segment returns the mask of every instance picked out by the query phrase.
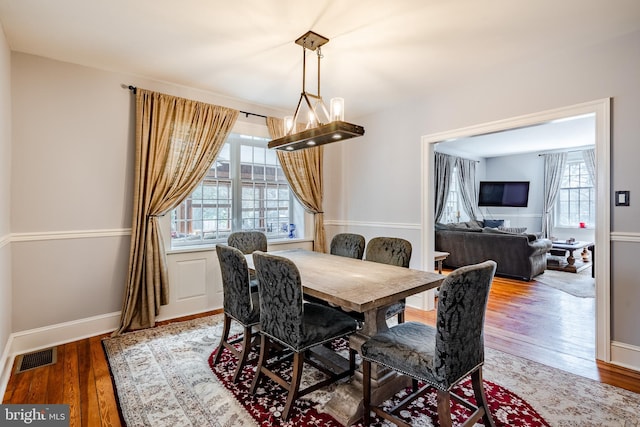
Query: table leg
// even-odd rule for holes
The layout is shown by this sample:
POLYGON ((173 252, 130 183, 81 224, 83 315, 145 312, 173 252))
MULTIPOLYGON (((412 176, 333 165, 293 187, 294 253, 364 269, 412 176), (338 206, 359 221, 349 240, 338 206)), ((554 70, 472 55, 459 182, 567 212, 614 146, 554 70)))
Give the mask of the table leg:
MULTIPOLYGON (((337 387, 332 398, 324 407, 324 412, 328 413, 344 426, 349 426, 361 419, 363 410, 362 371, 359 367, 350 382, 341 384, 337 387)), ((410 379, 386 368, 372 364, 372 404, 378 405, 402 389, 411 385, 410 379)), ((386 307, 365 312, 364 327, 350 338, 350 347, 360 353, 362 344, 372 336, 388 328, 386 321, 386 307)))

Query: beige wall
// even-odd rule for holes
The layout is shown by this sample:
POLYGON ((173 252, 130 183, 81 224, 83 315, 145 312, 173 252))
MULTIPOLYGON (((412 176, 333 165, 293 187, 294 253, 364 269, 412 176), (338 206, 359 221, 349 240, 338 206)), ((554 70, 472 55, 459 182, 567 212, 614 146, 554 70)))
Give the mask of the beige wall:
MULTIPOLYGON (((369 235, 384 233, 402 233, 408 235, 415 246, 420 245, 421 195, 421 136, 612 97, 611 190, 631 190, 631 207, 611 207, 612 249, 612 339, 640 350, 640 311, 636 308, 640 302, 640 265, 627 259, 640 256, 640 203, 634 189, 640 178, 637 162, 640 157, 638 138, 640 134, 640 80, 637 73, 640 68, 640 32, 621 36, 608 42, 561 54, 532 58, 526 63, 506 64, 500 72, 489 75, 472 75, 454 87, 442 86, 438 91, 409 103, 366 117, 350 119, 366 128, 366 133, 359 141, 332 145, 326 152, 325 176, 335 184, 327 187, 325 212, 330 232, 346 229, 363 232, 369 235), (627 258, 619 256, 623 245, 627 258)), ((612 205, 608 199, 598 202, 612 205)))
MULTIPOLYGON (((135 86, 257 113, 283 115, 278 112, 192 89, 14 52, 11 57, 13 101, 12 201, 11 205, 12 225, 13 301, 12 332, 20 332, 98 316, 115 317, 120 310, 127 276, 131 218, 134 155, 134 96, 122 84, 135 86)), ((205 283, 205 293, 200 304, 184 306, 186 310, 202 310, 218 308, 214 284, 205 283)), ((168 307, 160 313, 187 314, 179 307, 168 307)), ((171 298, 181 296, 181 290, 171 289, 171 298)), ((207 273, 210 280, 217 280, 217 275, 207 273)))
POLYGON ((10 51, 0 24, 0 355, 4 353, 7 342, 12 329, 11 321, 13 312, 12 307, 11 260, 10 233, 10 192, 11 162, 11 105, 10 64, 10 51))

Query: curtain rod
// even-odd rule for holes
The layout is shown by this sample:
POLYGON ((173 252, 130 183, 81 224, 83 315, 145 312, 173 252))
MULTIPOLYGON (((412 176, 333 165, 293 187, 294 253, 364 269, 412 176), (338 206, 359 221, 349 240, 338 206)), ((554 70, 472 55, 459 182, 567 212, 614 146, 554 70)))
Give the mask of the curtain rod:
MULTIPOLYGON (((267 116, 263 115, 255 113, 239 110, 239 113, 244 114, 246 118, 250 115, 265 118, 266 120, 267 116)), ((129 90, 135 95, 137 91, 137 87, 130 85, 122 85, 122 87, 129 90)))
POLYGON ((538 156, 543 156, 549 154, 561 153, 563 152, 568 153, 581 152, 585 151, 589 149, 593 149, 593 147, 589 146, 585 146, 585 148, 578 149, 574 150, 570 150, 564 151, 563 150, 551 151, 538 154, 538 156))

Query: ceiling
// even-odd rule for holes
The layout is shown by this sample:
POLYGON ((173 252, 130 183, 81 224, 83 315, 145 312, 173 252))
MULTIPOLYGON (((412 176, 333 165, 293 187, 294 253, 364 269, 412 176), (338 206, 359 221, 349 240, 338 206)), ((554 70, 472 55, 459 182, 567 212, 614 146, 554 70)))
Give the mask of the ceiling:
MULTIPOLYGON (((321 93, 325 98, 340 96, 346 99, 346 119, 374 112, 394 104, 425 97, 439 87, 469 80, 469 76, 490 72, 513 62, 585 47, 640 30, 640 0, 338 0, 243 0, 239 1, 171 0, 0 0, 0 19, 11 50, 200 89, 270 107, 293 111, 302 87, 302 49, 293 41, 310 29, 330 39, 323 49, 321 93)), ((308 77, 312 83, 308 89, 315 94, 315 77, 308 77)), ((310 68, 315 70, 315 57, 310 68)))
POLYGON ((498 157, 518 154, 548 152, 560 150, 569 150, 595 146, 595 114, 587 114, 568 118, 551 121, 546 123, 482 135, 456 139, 438 143, 436 147, 436 151, 457 156, 474 159, 498 157))

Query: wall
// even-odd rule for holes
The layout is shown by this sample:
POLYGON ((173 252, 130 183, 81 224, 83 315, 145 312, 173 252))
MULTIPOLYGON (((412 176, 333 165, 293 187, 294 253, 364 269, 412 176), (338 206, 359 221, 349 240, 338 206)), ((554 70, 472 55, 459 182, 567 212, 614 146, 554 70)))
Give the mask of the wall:
MULTIPOLYGON (((10 51, 0 24, 0 356, 0 380, 6 376, 8 379, 8 373, 4 368, 8 350, 8 343, 12 326, 11 320, 13 311, 12 306, 10 226, 10 189, 11 161, 11 120, 10 51)), ((4 395, 4 389, 0 386, 0 395, 4 395)), ((5 381, 0 381, 1 385, 5 381)))
POLYGON ((486 172, 482 180, 491 181, 530 181, 528 206, 524 208, 488 207, 481 207, 480 209, 485 218, 509 220, 511 227, 527 227, 527 232, 534 232, 541 231, 541 214, 543 207, 543 193, 544 161, 537 153, 486 158, 486 172))
MULTIPOLYGON (((366 224, 371 233, 394 232, 387 222, 394 218, 395 226, 407 229, 413 243, 420 245, 420 234, 416 226, 421 220, 421 177, 420 162, 421 136, 577 104, 609 97, 613 97, 611 158, 611 190, 630 190, 640 178, 636 162, 640 155, 637 137, 640 132, 640 80, 636 77, 640 64, 640 32, 635 32, 601 44, 570 52, 566 51, 532 58, 527 63, 507 64, 498 72, 488 75, 475 75, 454 85, 442 85, 438 91, 380 113, 351 120, 365 127, 367 133, 358 140, 337 144, 327 151, 325 176, 331 176, 331 181, 343 185, 327 187, 325 212, 332 229, 358 229, 360 224, 366 224)), ((640 324, 640 312, 630 305, 628 301, 639 301, 639 284, 634 278, 640 276, 640 266, 618 255, 624 250, 636 256, 640 253, 640 204, 632 202, 631 207, 611 207, 612 247, 612 298, 611 311, 613 340, 640 354, 640 329, 630 326, 640 324)), ((640 369, 640 359, 634 362, 636 369, 640 369)), ((610 199, 598 202, 612 205, 610 199)))
MULTIPOLYGON (((15 344, 15 351, 44 345, 46 340, 69 340, 84 334, 95 334, 96 328, 111 329, 119 317, 127 276, 130 241, 132 190, 133 186, 135 105, 133 94, 120 85, 131 85, 256 113, 280 116, 284 113, 193 89, 14 52, 11 57, 13 102, 13 140, 11 188, 13 295, 12 333, 25 344, 15 344), (77 327, 81 323, 93 323, 92 328, 81 332, 77 327), (53 330, 60 335, 51 338, 53 330)), ((221 307, 218 291, 220 287, 213 252, 206 254, 198 252, 170 256, 170 278, 180 278, 176 260, 207 259, 204 276, 198 276, 200 294, 193 295, 194 285, 188 290, 180 280, 171 284, 170 297, 173 304, 161 309, 160 319, 221 307)), ((265 120, 239 115, 238 121, 265 120)), ((12 293, 3 291, 3 301, 12 293)), ((297 242, 301 245, 312 245, 308 242, 297 242)))

